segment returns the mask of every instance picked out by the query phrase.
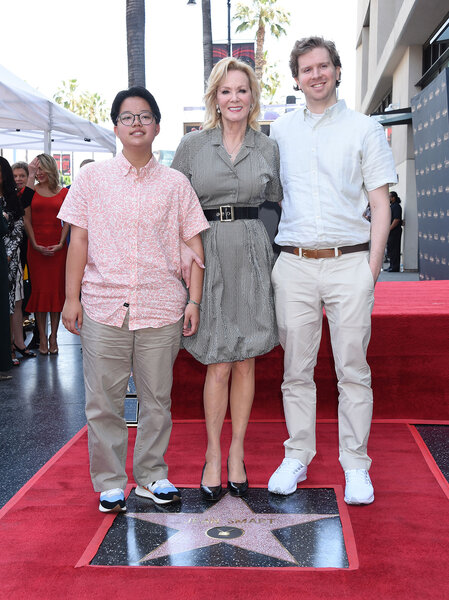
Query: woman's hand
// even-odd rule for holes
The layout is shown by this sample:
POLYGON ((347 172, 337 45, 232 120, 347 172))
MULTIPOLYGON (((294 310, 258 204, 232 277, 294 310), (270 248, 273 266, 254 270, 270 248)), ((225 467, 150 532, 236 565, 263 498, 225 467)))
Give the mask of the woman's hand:
POLYGON ((200 318, 200 308, 197 304, 188 303, 185 310, 184 320, 183 327, 183 336, 188 337, 194 335, 197 331, 199 326, 200 318))
POLYGON ((59 244, 48 246, 47 249, 49 251, 53 254, 59 251, 64 247, 64 243, 59 243, 59 244))
POLYGON ((35 243, 33 244, 32 245, 33 249, 39 252, 45 256, 52 256, 54 255, 54 251, 50 249, 52 247, 48 247, 44 246, 35 243))
POLYGON ((68 331, 74 334, 79 335, 82 326, 83 318, 82 306, 79 300, 66 300, 62 312, 62 320, 63 324, 68 331))
POLYGON ((40 166, 39 159, 36 157, 28 164, 29 176, 35 178, 36 172, 39 166, 40 166))

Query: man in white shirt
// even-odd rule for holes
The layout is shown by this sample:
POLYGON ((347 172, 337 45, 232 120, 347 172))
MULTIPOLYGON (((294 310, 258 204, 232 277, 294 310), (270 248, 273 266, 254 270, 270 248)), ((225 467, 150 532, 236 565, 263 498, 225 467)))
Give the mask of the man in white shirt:
POLYGON ((328 319, 339 391, 339 459, 346 478, 345 501, 349 504, 368 504, 374 501, 374 492, 368 472, 371 462, 367 452, 373 401, 370 370, 365 358, 371 330, 371 314, 374 302, 374 286, 381 268, 390 220, 388 184, 396 182, 394 161, 382 127, 371 118, 348 109, 343 100, 337 101, 336 89, 340 82, 341 62, 334 44, 321 38, 313 37, 297 41, 290 56, 290 67, 298 88, 305 94, 306 106, 285 115, 272 124, 271 136, 279 145, 281 161, 281 177, 284 193, 279 231, 275 241, 282 249, 272 273, 280 340, 285 352, 282 390, 286 422, 290 438, 284 442, 285 459, 269 480, 269 492, 285 495, 295 492, 298 483, 306 479, 307 467, 315 455, 316 390, 313 377, 321 336, 323 306, 328 319), (369 201, 371 211, 371 224, 363 217, 369 201))

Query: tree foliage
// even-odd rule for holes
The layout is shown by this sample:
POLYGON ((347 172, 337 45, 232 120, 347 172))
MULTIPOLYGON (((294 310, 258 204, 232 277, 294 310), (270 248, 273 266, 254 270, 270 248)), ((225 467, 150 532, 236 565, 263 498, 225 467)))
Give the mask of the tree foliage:
POLYGON ((238 2, 233 20, 241 21, 235 32, 241 32, 256 29, 255 73, 259 81, 262 81, 263 74, 266 61, 264 51, 264 47, 266 28, 276 38, 286 34, 286 30, 283 25, 290 25, 290 13, 284 10, 278 6, 278 0, 248 0, 248 2, 238 2))
POLYGON ((269 64, 267 61, 267 50, 264 53, 264 59, 265 63, 263 76, 261 81, 262 101, 268 104, 277 103, 277 101, 275 97, 281 84, 278 69, 278 63, 269 64))
POLYGON ((93 93, 86 91, 78 91, 79 85, 77 79, 70 79, 66 81, 63 80, 59 88, 53 97, 55 102, 74 113, 96 124, 107 121, 108 117, 108 112, 106 106, 106 101, 97 93, 93 93))

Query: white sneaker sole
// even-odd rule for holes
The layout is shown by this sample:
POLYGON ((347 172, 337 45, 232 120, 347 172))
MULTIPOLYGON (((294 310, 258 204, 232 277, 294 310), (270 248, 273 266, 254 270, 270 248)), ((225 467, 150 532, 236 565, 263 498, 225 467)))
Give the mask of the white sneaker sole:
POLYGON ((363 501, 358 500, 360 499, 352 498, 347 498, 345 495, 344 499, 345 503, 349 504, 350 505, 367 505, 373 503, 374 499, 374 494, 367 499, 363 501))
POLYGON ((302 482, 306 480, 307 478, 307 474, 303 474, 305 475, 300 476, 296 483, 293 487, 287 489, 283 489, 279 486, 270 486, 270 482, 268 485, 268 491, 271 493, 281 495, 289 495, 293 493, 297 490, 297 484, 302 482))
POLYGON ((148 489, 141 486, 137 486, 134 493, 138 496, 152 499, 155 503, 160 504, 165 504, 177 502, 181 500, 181 497, 176 495, 171 499, 162 499, 157 497, 148 489))

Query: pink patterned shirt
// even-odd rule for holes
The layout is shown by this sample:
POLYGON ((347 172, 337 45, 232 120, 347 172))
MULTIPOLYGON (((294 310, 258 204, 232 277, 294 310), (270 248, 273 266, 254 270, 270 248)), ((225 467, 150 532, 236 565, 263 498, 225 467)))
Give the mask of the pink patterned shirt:
POLYGON ((129 326, 131 330, 152 327, 156 328, 177 322, 183 315, 186 302, 186 291, 181 281, 180 266, 180 239, 188 240, 209 227, 197 197, 186 177, 179 172, 158 164, 154 157, 138 172, 121 153, 113 159, 87 165, 80 171, 57 216, 64 221, 88 230, 88 256, 81 287, 83 308, 91 319, 104 324, 121 327, 129 306, 129 326))

